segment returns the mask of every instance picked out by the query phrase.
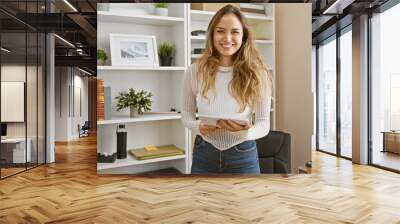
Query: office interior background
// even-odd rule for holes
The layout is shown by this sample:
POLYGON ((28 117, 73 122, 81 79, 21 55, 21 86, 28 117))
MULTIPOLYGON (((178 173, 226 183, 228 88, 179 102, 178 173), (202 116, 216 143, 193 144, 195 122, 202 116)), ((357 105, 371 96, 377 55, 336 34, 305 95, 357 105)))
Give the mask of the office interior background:
POLYGON ((0 146, 0 175, 2 179, 38 166, 47 163, 55 162, 54 146, 55 142, 70 141, 78 138, 83 125, 90 126, 91 131, 96 130, 96 91, 96 61, 95 57, 96 49, 96 4, 88 2, 79 5, 83 13, 77 13, 77 9, 61 1, 2 1, 0 4, 1 22, 0 26, 1 50, 1 130, 2 142, 0 146))
MULTIPOLYGON (((315 71, 317 84, 316 109, 316 149, 320 151, 351 160, 399 172, 400 167, 399 146, 395 139, 399 137, 399 86, 398 65, 394 62, 395 54, 400 47, 394 40, 400 36, 400 32, 392 27, 400 18, 400 6, 392 1, 385 4, 381 3, 374 3, 380 5, 374 10, 370 10, 366 15, 361 15, 359 21, 354 19, 355 15, 347 15, 340 19, 339 28, 313 33, 315 71), (361 136, 355 135, 354 130, 360 130, 364 132, 363 142, 364 155, 354 151, 353 143, 361 136), (360 66, 364 66, 364 76, 357 77, 355 73, 359 72, 360 66), (358 103, 362 103, 363 108, 352 109, 358 103), (364 42, 357 41, 360 35, 364 36, 364 42), (361 51, 353 53, 351 49, 361 49, 361 51), (362 57, 360 62, 356 57, 362 57), (353 127, 355 120, 357 126, 353 127), (356 104, 351 101, 357 100, 356 104)), ((359 7, 350 5, 345 11, 357 11, 359 7)), ((375 6, 371 3, 359 3, 371 7, 375 6)))
MULTIPOLYGON (((96 62, 95 58, 96 46, 96 4, 114 1, 78 1, 68 4, 62 1, 2 1, 2 8, 1 50, 2 112, 2 178, 44 163, 54 161, 54 141, 69 141, 79 138, 79 129, 86 124, 92 132, 96 131, 95 91, 96 85, 96 62), (11 158, 14 150, 18 150, 14 154, 15 163, 11 158)), ((398 49, 395 41, 399 34, 397 30, 390 28, 399 20, 398 7, 393 1, 364 2, 354 1, 338 4, 339 16, 321 10, 334 3, 325 1, 312 1, 313 15, 312 21, 313 49, 314 119, 313 149, 351 160, 354 153, 365 156, 360 160, 355 157, 355 161, 393 170, 399 170, 398 149, 385 149, 392 146, 384 140, 398 138, 396 132, 390 133, 399 129, 399 106, 397 98, 399 93, 398 69, 393 56, 398 49), (363 127, 367 133, 367 152, 361 153, 352 151, 352 125, 353 119, 352 104, 354 61, 354 56, 351 50, 354 46, 352 22, 361 15, 369 16, 366 22, 368 29, 363 34, 368 42, 364 43, 365 50, 364 54, 368 55, 367 68, 369 83, 363 83, 367 94, 368 113, 362 117, 363 127)))

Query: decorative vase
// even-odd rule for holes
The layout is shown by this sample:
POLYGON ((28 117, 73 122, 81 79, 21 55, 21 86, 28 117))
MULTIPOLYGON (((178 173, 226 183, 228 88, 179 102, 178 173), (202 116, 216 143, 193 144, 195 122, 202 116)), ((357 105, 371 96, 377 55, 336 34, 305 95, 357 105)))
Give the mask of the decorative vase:
POLYGON ((161 61, 161 66, 171 66, 172 64, 172 57, 160 57, 161 61))
POLYGON ((159 16, 168 16, 168 8, 155 8, 155 14, 159 16))
POLYGON ((130 116, 131 118, 139 116, 138 115, 138 109, 134 107, 130 107, 130 116))
POLYGON ((142 108, 139 108, 138 111, 138 115, 143 115, 144 113, 142 108))

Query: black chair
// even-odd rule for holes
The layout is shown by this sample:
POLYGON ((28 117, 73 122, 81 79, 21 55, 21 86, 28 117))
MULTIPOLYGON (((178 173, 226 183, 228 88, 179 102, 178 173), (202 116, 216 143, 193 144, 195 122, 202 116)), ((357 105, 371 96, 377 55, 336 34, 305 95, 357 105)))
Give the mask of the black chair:
POLYGON ((89 134, 90 124, 89 126, 89 121, 85 121, 84 125, 81 128, 79 124, 78 126, 79 132, 79 138, 82 137, 87 137, 89 134))
POLYGON ((261 173, 291 173, 291 138, 290 134, 278 131, 270 131, 268 135, 256 140, 258 151, 259 160, 261 173))

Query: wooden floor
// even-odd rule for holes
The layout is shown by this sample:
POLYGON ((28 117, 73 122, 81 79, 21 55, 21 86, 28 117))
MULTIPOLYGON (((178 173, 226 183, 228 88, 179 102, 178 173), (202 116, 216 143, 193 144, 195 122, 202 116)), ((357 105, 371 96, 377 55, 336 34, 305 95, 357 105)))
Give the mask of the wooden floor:
POLYGON ((400 154, 397 154, 389 152, 382 152, 378 150, 375 150, 373 156, 373 163, 379 165, 393 169, 398 170, 400 170, 400 154))
POLYGON ((0 223, 173 223, 324 223, 400 223, 400 175, 368 166, 352 165, 350 161, 336 158, 322 153, 313 152, 313 174, 294 175, 287 177, 276 175, 270 175, 254 177, 248 176, 205 177, 187 176, 96 176, 96 142, 94 137, 67 144, 57 144, 56 163, 40 167, 0 181, 0 223))

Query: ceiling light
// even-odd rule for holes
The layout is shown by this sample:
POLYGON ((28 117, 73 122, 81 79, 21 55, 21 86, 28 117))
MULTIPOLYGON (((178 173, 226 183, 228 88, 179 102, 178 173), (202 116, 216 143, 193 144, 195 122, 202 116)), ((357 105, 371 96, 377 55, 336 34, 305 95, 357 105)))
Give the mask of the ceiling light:
POLYGON ((74 48, 75 48, 75 45, 74 45, 65 39, 60 36, 56 34, 54 34, 57 38, 61 40, 68 45, 74 48))
POLYGON ((12 51, 6 48, 2 47, 1 46, 1 51, 3 51, 7 53, 10 53, 12 51))
POLYGON ((346 8, 354 2, 356 0, 337 0, 326 9, 324 11, 322 14, 342 14, 344 9, 346 8))
POLYGON ((79 70, 82 72, 91 76, 92 74, 87 71, 84 70, 78 67, 78 71, 79 70))
POLYGON ((64 1, 73 11, 78 12, 78 10, 69 2, 67 1, 69 0, 64 0, 64 1))

